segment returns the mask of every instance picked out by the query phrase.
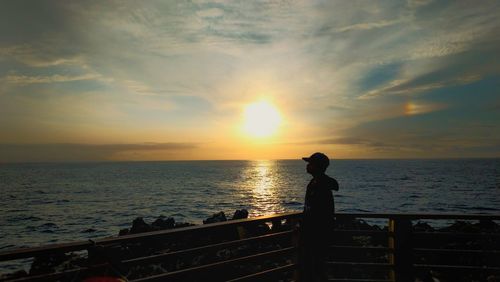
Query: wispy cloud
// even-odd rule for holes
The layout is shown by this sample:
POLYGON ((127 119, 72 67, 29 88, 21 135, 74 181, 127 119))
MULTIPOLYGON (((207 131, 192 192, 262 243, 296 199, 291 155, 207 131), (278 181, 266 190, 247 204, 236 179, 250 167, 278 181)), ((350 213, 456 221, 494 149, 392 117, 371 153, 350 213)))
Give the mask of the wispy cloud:
POLYGON ((407 3, 409 7, 413 9, 430 4, 433 1, 431 0, 407 0, 407 3))
POLYGON ((397 20, 383 20, 378 22, 360 23, 354 24, 349 26, 341 27, 337 28, 336 31, 338 32, 342 32, 358 30, 368 30, 390 26, 403 22, 404 21, 399 19, 397 20))
POLYGON ((440 88, 467 84, 472 83, 481 79, 480 75, 469 75, 461 77, 455 78, 445 81, 439 81, 423 83, 415 84, 415 80, 400 80, 400 79, 392 81, 387 85, 381 88, 372 90, 365 94, 359 97, 359 99, 367 99, 374 98, 387 95, 411 95, 421 93, 440 88))
POLYGON ((356 146, 360 145, 370 147, 375 147, 379 148, 384 147, 389 147, 394 146, 380 141, 367 139, 362 137, 336 137, 332 138, 319 139, 300 143, 300 144, 305 145, 343 145, 356 146))
POLYGON ((69 82, 74 81, 89 80, 98 79, 102 77, 97 74, 88 74, 73 76, 61 75, 55 74, 50 76, 37 76, 15 75, 8 75, 0 79, 1 80, 7 83, 18 84, 22 85, 29 84, 35 84, 54 83, 69 82))
POLYGON ((125 87, 126 87, 132 91, 140 95, 158 95, 157 92, 147 85, 139 81, 131 80, 125 80, 121 82, 125 87))
POLYGON ((77 55, 61 57, 61 55, 55 55, 27 44, 23 44, 21 45, 15 45, 3 47, 0 47, 0 59, 5 59, 9 58, 17 61, 28 66, 39 68, 46 67, 50 67, 64 65, 72 65, 79 66, 86 69, 86 64, 81 56, 77 55))

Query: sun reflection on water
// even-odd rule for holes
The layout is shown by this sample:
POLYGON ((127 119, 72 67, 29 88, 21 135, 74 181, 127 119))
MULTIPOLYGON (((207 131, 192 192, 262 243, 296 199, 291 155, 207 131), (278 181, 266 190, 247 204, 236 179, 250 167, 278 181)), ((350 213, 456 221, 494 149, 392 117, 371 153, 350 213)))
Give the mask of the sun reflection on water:
POLYGON ((250 216, 255 216, 271 214, 284 211, 280 204, 280 196, 278 184, 278 177, 276 161, 262 160, 257 161, 252 161, 245 172, 247 182, 245 186, 251 191, 250 204, 253 208, 250 212, 250 216))

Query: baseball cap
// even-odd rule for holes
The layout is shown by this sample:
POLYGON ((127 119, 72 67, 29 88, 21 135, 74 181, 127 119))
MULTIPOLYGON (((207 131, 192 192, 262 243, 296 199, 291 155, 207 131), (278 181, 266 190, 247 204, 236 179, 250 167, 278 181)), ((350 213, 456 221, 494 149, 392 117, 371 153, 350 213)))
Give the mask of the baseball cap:
POLYGON ((320 166, 325 168, 329 166, 329 159, 325 154, 318 152, 317 152, 308 157, 303 157, 302 159, 307 162, 310 163, 320 166))

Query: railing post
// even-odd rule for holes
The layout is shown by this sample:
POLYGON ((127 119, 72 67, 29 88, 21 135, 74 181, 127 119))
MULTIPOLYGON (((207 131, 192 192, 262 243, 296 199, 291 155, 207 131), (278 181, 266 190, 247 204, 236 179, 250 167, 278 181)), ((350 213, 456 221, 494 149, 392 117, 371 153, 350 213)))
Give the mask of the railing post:
POLYGON ((300 276, 299 271, 300 271, 299 260, 299 248, 300 248, 299 244, 299 240, 300 236, 298 226, 300 220, 295 219, 291 219, 290 222, 293 231, 292 234, 291 243, 295 248, 295 252, 293 255, 293 263, 296 265, 293 274, 293 281, 298 281, 300 280, 300 276))
POLYGON ((389 240, 388 245, 393 251, 389 253, 389 263, 393 265, 393 268, 390 272, 390 280, 397 282, 402 282, 413 281, 414 277, 413 264, 412 237, 412 224, 410 219, 390 218, 389 221, 389 240))

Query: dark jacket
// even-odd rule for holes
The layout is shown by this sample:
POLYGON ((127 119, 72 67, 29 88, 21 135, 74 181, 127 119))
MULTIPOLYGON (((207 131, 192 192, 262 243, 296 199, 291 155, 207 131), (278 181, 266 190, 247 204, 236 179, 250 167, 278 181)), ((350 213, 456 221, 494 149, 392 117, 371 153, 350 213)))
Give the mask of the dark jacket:
POLYGON ((302 231, 304 235, 308 237, 311 236, 319 239, 321 237, 327 237, 333 228, 334 220, 334 198, 331 190, 338 191, 339 187, 338 183, 335 179, 324 174, 314 178, 307 184, 302 225, 302 231))

